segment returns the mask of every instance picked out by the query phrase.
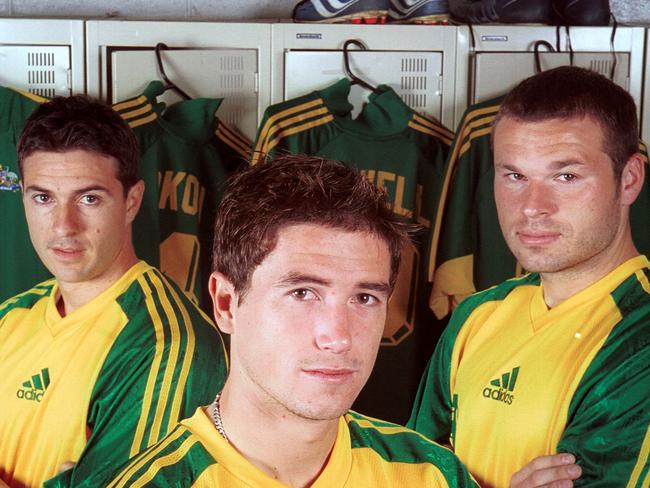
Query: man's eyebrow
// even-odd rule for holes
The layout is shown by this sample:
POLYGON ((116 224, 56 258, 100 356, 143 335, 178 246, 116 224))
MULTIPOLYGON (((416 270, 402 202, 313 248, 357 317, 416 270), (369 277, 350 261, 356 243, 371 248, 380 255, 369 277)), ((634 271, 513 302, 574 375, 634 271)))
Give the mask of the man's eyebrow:
POLYGON ((382 282, 362 282, 357 284, 358 288, 366 290, 374 291, 378 293, 382 293, 387 295, 390 294, 391 289, 388 283, 382 282))
MULTIPOLYGON (((81 188, 74 191, 74 194, 82 194, 92 192, 97 192, 110 193, 109 188, 99 185, 93 185, 81 188)), ((51 193, 51 190, 41 187, 37 185, 30 185, 26 187, 25 192, 51 193)))
POLYGON ((519 170, 516 166, 511 164, 498 162, 494 162, 496 163, 494 165, 496 169, 502 169, 513 172, 518 172, 519 170))
POLYGON ((566 160, 558 160, 551 163, 551 167, 554 169, 559 170, 572 166, 584 166, 585 164, 584 162, 576 159, 568 159, 566 160))
MULTIPOLYGON (((567 167, 574 166, 583 166, 586 164, 584 162, 576 159, 567 159, 565 160, 559 160, 551 162, 550 165, 551 169, 556 170, 561 170, 567 167)), ((495 162, 495 168, 513 172, 521 172, 521 168, 518 168, 516 164, 507 163, 495 162)))
MULTIPOLYGON (((281 287, 288 286, 292 286, 304 284, 314 284, 324 286, 330 286, 332 283, 328 280, 301 272, 289 272, 274 283, 274 286, 281 287)), ((380 293, 389 294, 390 292, 390 286, 385 282, 360 282, 355 285, 356 288, 364 290, 373 291, 380 293)))
POLYGON ((274 286, 291 286, 301 284, 309 283, 327 286, 331 284, 331 282, 327 280, 311 275, 299 272, 291 271, 282 277, 274 283, 274 286))

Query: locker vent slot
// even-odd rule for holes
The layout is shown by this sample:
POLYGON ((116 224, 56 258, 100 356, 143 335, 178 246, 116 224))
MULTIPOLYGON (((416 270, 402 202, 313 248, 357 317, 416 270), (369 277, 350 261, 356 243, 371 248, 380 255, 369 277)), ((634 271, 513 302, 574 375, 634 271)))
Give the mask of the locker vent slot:
POLYGON ((589 66, 590 69, 599 73, 605 76, 609 77, 612 67, 612 60, 596 59, 592 59, 589 66))
POLYGON ((427 96, 426 94, 428 86, 428 67, 426 58, 412 58, 409 57, 401 59, 401 73, 399 94, 406 104, 416 111, 420 111, 425 109, 427 105, 427 96))
POLYGON ((234 126, 240 126, 245 116, 244 109, 247 105, 248 100, 245 96, 237 95, 228 95, 224 101, 224 107, 228 110, 219 111, 218 116, 224 120, 228 124, 234 126))
POLYGON ((56 89, 54 87, 56 83, 55 58, 55 53, 43 51, 38 52, 32 51, 27 51, 27 77, 28 91, 35 94, 46 97, 51 97, 55 96, 56 89))
POLYGON ((52 98, 56 96, 56 90, 53 88, 30 88, 29 92, 39 96, 48 98, 52 98))

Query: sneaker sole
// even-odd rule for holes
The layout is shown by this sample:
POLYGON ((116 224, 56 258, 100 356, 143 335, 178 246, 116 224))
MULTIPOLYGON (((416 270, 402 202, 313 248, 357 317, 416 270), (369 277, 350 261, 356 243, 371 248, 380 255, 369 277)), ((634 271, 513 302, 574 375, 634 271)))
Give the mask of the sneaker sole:
POLYGON ((448 25, 450 17, 447 13, 445 14, 440 14, 417 17, 411 17, 403 19, 396 19, 390 18, 388 22, 395 24, 416 24, 439 25, 448 25))
POLYGON ((378 10, 376 11, 370 11, 354 13, 320 20, 301 20, 299 21, 293 20, 297 23, 312 23, 316 24, 327 23, 344 23, 367 24, 383 24, 387 22, 388 12, 386 11, 378 10))

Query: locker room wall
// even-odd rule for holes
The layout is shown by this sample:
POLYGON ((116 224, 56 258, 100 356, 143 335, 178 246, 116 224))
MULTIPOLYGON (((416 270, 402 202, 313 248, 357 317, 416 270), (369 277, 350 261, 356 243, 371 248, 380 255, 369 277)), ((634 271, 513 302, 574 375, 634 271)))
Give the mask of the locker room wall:
POLYGON ((101 0, 0 0, 0 17, 78 17, 140 19, 206 20, 228 20, 283 19, 290 18, 295 0, 289 0, 114 0, 108 4, 101 0))

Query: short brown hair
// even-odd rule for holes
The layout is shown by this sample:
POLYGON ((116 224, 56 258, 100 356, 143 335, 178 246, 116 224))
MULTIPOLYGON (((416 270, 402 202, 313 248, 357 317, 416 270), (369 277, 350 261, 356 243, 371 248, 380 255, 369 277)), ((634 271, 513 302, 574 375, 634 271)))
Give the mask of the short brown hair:
POLYGON ((629 93, 605 77, 593 71, 579 67, 564 66, 542 72, 528 78, 515 87, 503 100, 493 126, 493 130, 502 118, 508 117, 528 122, 535 122, 556 118, 560 119, 589 116, 600 126, 603 133, 603 150, 611 159, 615 176, 619 180, 623 169, 629 158, 638 151, 638 123, 635 102, 629 93))
POLYGON ((17 147, 19 167, 22 173, 22 162, 31 154, 38 151, 63 152, 80 149, 115 158, 118 164, 117 178, 122 184, 125 193, 140 179, 138 166, 139 158, 138 144, 134 133, 120 115, 107 105, 83 95, 75 95, 68 97, 55 97, 51 101, 41 104, 30 116, 22 133, 17 147))
POLYGON ((376 235, 387 243, 391 257, 390 286, 394 286, 399 268, 401 248, 408 240, 409 226, 400 222, 391 209, 383 192, 375 187, 368 179, 357 171, 337 162, 317 157, 301 155, 283 155, 248 168, 233 177, 222 199, 216 215, 213 251, 213 270, 221 272, 231 280, 241 299, 247 292, 254 270, 276 246, 278 233, 284 227, 297 224, 315 224, 351 231, 367 231, 376 235))

